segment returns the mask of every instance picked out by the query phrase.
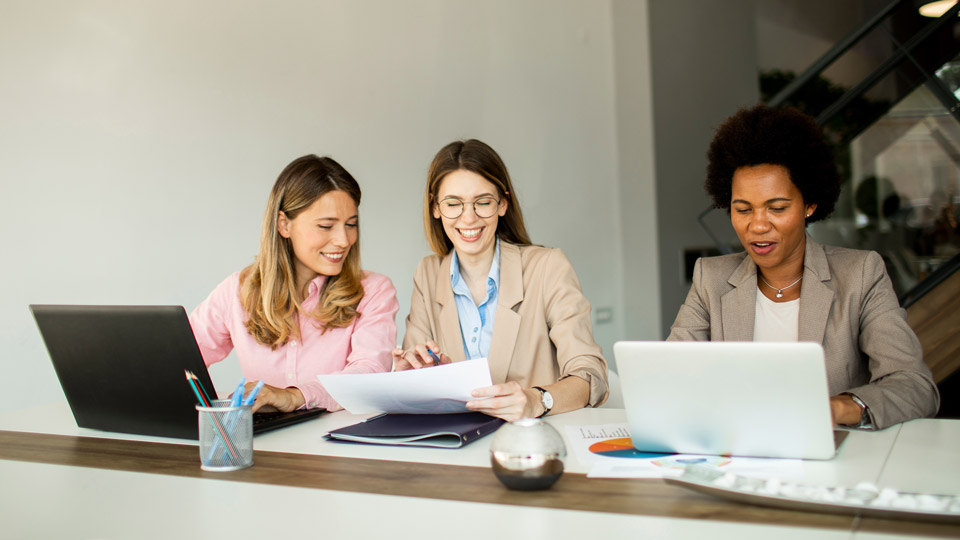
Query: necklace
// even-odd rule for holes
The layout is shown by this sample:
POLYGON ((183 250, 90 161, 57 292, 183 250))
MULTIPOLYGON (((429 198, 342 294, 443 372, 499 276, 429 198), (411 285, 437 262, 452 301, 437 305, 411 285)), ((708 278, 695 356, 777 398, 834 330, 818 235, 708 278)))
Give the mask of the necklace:
POLYGON ((767 282, 763 278, 761 273, 758 272, 758 276, 761 281, 766 285, 772 289, 777 290, 776 298, 783 298, 783 291, 792 287, 801 281, 803 276, 801 272, 800 277, 796 279, 793 283, 782 288, 778 288, 771 285, 767 282))

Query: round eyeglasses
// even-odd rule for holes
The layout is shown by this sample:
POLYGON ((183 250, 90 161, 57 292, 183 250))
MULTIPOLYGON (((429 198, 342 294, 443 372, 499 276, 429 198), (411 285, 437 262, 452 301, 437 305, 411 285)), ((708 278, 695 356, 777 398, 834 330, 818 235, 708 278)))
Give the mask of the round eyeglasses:
POLYGON ((492 217, 497 213, 500 201, 493 197, 485 196, 477 199, 472 202, 466 202, 460 199, 452 197, 445 198, 437 203, 438 209, 442 216, 451 219, 455 219, 461 216, 464 210, 465 205, 472 205, 474 213, 480 218, 488 218, 492 217))

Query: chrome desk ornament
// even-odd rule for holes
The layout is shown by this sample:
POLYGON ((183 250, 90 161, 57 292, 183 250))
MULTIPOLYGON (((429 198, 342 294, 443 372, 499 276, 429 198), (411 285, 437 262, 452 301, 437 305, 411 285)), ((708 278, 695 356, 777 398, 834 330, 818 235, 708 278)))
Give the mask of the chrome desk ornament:
POLYGON ((566 449, 561 435, 551 425, 536 418, 525 418, 512 423, 504 424, 495 434, 491 443, 491 463, 494 474, 508 488, 516 490, 540 490, 549 488, 559 479, 563 472, 566 449))

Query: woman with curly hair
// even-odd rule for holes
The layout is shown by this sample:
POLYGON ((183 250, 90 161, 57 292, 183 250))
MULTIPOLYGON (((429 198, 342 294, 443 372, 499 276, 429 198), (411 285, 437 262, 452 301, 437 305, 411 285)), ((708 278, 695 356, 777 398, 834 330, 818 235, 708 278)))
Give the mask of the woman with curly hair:
POLYGON ((874 252, 819 245, 805 230, 807 224, 829 217, 840 193, 840 182, 831 151, 814 119, 798 111, 761 105, 739 111, 719 127, 709 149, 706 188, 716 207, 726 209, 745 253, 700 259, 695 266, 692 287, 674 322, 668 340, 817 342, 824 346, 832 416, 836 424, 876 429, 936 413, 940 399, 916 336, 908 325, 880 256, 874 252))
POLYGON ((362 195, 356 180, 332 158, 307 155, 292 161, 280 174, 270 193, 262 225, 259 255, 252 265, 227 277, 190 315, 190 322, 206 365, 221 361, 235 348, 249 390, 259 380, 266 382, 252 408, 287 412, 300 408, 340 409, 316 378, 317 374, 382 372, 391 369, 391 350, 396 342, 395 316, 398 309, 395 289, 387 277, 360 269, 358 206, 362 195))

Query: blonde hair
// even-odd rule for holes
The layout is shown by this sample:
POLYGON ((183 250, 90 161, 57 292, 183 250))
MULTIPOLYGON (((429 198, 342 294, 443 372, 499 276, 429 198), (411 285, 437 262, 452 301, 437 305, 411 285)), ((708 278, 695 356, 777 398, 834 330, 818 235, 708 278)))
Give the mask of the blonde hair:
MULTIPOLYGON (((302 310, 295 278, 295 258, 291 240, 280 235, 278 229, 278 221, 281 211, 291 220, 321 197, 332 191, 341 191, 349 195, 359 207, 361 194, 358 182, 332 158, 307 155, 292 161, 280 174, 269 196, 263 220, 259 253, 255 262, 243 270, 240 277, 240 297, 244 310, 250 315, 245 325, 250 334, 260 343, 275 348, 286 343, 292 337, 299 337, 298 317, 302 310)), ((358 315, 357 306, 364 295, 360 257, 359 228, 357 240, 349 250, 340 273, 327 278, 321 291, 316 309, 308 314, 324 329, 349 326, 358 315)))
POLYGON ((444 178, 449 174, 458 170, 465 170, 473 172, 483 177, 497 187, 500 198, 508 203, 505 215, 498 220, 496 235, 506 241, 516 245, 528 245, 532 244, 525 227, 519 202, 516 198, 508 171, 500 157, 490 146, 476 139, 452 142, 442 148, 434 158, 429 168, 424 199, 424 223, 426 236, 431 249, 440 256, 446 255, 453 247, 453 243, 446 235, 441 220, 433 217, 432 206, 437 203, 438 192, 444 178))

